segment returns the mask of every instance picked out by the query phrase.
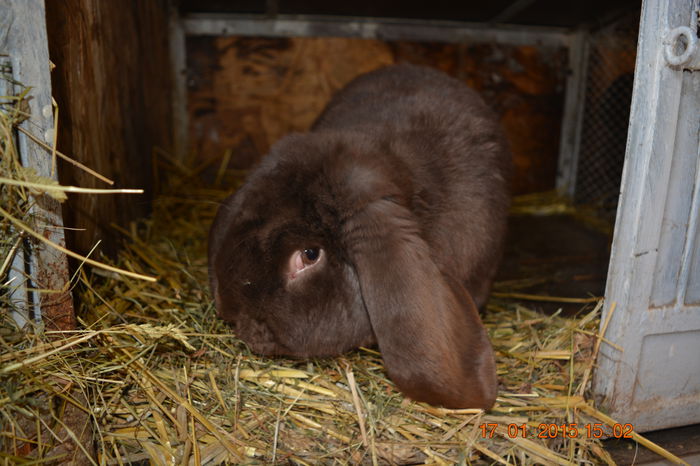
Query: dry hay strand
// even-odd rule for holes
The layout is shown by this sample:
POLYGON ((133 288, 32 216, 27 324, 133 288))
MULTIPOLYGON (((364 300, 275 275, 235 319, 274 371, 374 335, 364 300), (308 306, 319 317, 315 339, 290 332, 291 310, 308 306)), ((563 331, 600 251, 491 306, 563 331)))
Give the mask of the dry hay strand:
MULTIPOLYGON (((76 275, 81 330, 48 333, 39 327, 19 329, 9 314, 10 303, 3 298, 0 319, 0 455, 5 463, 55 463, 65 461, 68 453, 57 448, 68 437, 78 440, 83 433, 68 429, 66 419, 79 410, 90 415, 97 456, 88 460, 94 464, 116 465, 145 462, 153 464, 291 463, 296 464, 596 464, 613 462, 596 436, 587 434, 586 425, 597 426, 602 434, 613 434, 614 421, 598 411, 585 396, 596 354, 603 339, 598 334, 601 301, 584 304, 578 318, 542 314, 515 303, 508 295, 493 296, 485 322, 496 351, 500 391, 492 411, 442 409, 406 399, 387 378, 379 352, 366 347, 338 358, 314 360, 269 359, 252 354, 217 316, 207 290, 206 236, 219 201, 227 194, 222 188, 201 186, 185 165, 158 153, 157 165, 178 174, 161 180, 164 194, 155 199, 153 216, 121 230, 126 240, 117 265, 129 275, 110 269, 82 267, 76 275), (571 428, 551 433, 549 426, 580 426, 575 434, 571 428), (150 282, 136 277, 156 275, 159 280, 150 282)), ((3 205, 16 218, 29 223, 27 184, 1 184, 3 205)), ((3 217, 3 255, 11 254, 11 245, 23 236, 17 226, 3 217)), ((228 180, 222 168, 217 179, 232 187, 241 180, 228 180)), ((8 161, 9 139, 3 139, 3 164, 8 161)), ((3 168, 2 177, 27 181, 3 168)), ((661 449, 656 450, 669 459, 681 461, 661 449)), ((93 445, 80 445, 87 457, 93 445)))

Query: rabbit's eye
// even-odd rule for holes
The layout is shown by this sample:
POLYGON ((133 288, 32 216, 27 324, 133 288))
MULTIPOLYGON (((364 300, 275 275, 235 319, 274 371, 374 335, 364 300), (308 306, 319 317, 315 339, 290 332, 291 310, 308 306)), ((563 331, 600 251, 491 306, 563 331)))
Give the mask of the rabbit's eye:
POLYGON ((308 248, 303 250, 303 260, 305 264, 310 264, 315 262, 319 259, 320 255, 320 249, 318 248, 308 248))
POLYGON ((290 280, 294 280, 298 275, 304 273, 318 265, 324 255, 324 252, 322 248, 314 247, 316 248, 311 248, 299 249, 293 252, 287 263, 286 273, 290 280))

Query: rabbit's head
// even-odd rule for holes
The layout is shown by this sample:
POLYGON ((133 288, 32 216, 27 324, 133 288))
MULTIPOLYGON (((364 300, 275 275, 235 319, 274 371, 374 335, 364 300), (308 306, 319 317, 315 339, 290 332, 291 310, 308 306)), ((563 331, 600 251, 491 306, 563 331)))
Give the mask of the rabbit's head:
POLYGON ((339 229, 344 215, 331 187, 329 168, 320 153, 316 138, 303 135, 291 135, 275 145, 263 164, 239 191, 223 203, 210 233, 210 262, 212 287, 219 315, 232 324, 236 332, 255 352, 302 357, 335 355, 355 347, 373 343, 373 335, 368 315, 364 308, 358 278, 348 258, 339 229))
POLYGON ((456 279, 443 274, 412 210, 413 195, 411 178, 391 156, 398 148, 386 147, 359 133, 319 132, 290 135, 278 142, 243 187, 223 203, 211 229, 209 254, 211 283, 218 313, 255 352, 299 357, 336 355, 358 346, 378 343, 389 374, 399 388, 414 399, 450 407, 491 407, 496 395, 495 366, 491 347, 470 295, 456 279))

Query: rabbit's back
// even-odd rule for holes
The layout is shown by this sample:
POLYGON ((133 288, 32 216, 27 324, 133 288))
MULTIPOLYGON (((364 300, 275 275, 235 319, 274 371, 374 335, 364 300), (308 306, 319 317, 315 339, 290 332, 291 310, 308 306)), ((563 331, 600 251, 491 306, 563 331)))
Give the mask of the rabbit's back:
POLYGON ((437 262, 444 272, 465 283, 479 307, 484 305, 501 256, 509 201, 510 153, 496 117, 477 93, 463 83, 436 70, 410 65, 395 65, 362 75, 336 94, 313 126, 312 132, 336 131, 375 141, 398 159, 403 166, 395 170, 396 176, 406 178, 408 172, 413 212, 418 216, 427 242, 434 250, 437 262))

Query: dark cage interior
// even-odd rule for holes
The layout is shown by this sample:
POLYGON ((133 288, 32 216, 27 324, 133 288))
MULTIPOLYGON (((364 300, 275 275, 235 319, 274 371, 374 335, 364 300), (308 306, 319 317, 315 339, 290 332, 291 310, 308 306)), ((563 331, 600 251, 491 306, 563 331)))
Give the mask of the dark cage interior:
POLYGON ((512 184, 516 193, 543 191, 554 188, 566 68, 566 51, 560 48, 537 48, 530 46, 506 46, 494 44, 452 44, 380 41, 376 40, 337 38, 267 38, 202 36, 188 38, 188 95, 191 150, 202 159, 218 158, 230 151, 230 168, 247 169, 259 161, 273 143, 289 132, 307 130, 333 94, 359 74, 393 63, 406 62, 435 67, 461 79, 479 91, 500 117, 514 153, 515 173, 512 184))
POLYGON ((544 26, 553 26, 565 28, 573 28, 585 25, 596 25, 614 18, 627 11, 639 10, 640 2, 636 0, 600 0, 569 2, 554 0, 498 0, 487 2, 467 1, 457 2, 446 0, 433 1, 428 4, 424 2, 392 0, 331 2, 323 0, 276 0, 256 1, 202 0, 181 0, 181 10, 183 14, 200 13, 258 14, 273 15, 321 15, 375 18, 390 18, 457 21, 463 22, 544 26))
POLYGON ((593 32, 590 36, 590 45, 587 70, 581 146, 575 192, 575 200, 579 203, 595 205, 601 213, 609 218, 614 219, 619 191, 627 137, 627 127, 629 119, 634 73, 635 54, 639 20, 638 15, 630 14, 612 24, 593 32))
MULTIPOLYGON (((523 420, 522 414, 546 421, 550 409, 569 414, 570 398, 583 404, 594 361, 599 296, 604 294, 625 149, 633 84, 640 0, 522 0, 405 2, 393 0, 338 2, 314 0, 169 0, 109 2, 98 0, 45 2, 50 57, 57 66, 51 77, 59 112, 58 149, 114 180, 116 187, 145 188, 145 197, 70 196, 64 208, 68 247, 85 255, 105 253, 133 273, 160 275, 154 287, 74 262, 78 320, 92 334, 71 335, 71 353, 55 365, 70 364, 75 353, 84 354, 87 377, 47 377, 50 427, 19 410, 22 421, 7 423, 21 428, 1 443, 17 456, 77 451, 64 431, 93 423, 107 433, 87 449, 102 449, 106 464, 174 458, 172 452, 215 463, 226 458, 247 461, 345 461, 412 464, 424 461, 457 461, 452 443, 463 444, 472 413, 443 422, 444 410, 411 406, 377 375, 383 368, 379 353, 370 348, 334 361, 257 360, 216 316, 206 282, 206 232, 222 193, 235 190, 278 140, 290 132, 307 130, 335 92, 359 75, 386 65, 405 62, 437 68, 476 89, 498 116, 513 155, 512 204, 507 245, 486 322, 502 361, 499 367, 500 390, 511 395, 493 419, 523 420), (368 401, 369 389, 331 400, 356 388, 352 369, 378 396, 368 401), (584 376, 573 375, 576 351, 592 361, 584 376), (575 108, 569 108, 573 76, 581 80, 582 99, 575 108), (528 396, 540 389, 560 402, 544 407, 528 396), (60 449, 43 449, 41 443, 57 425, 60 449), (397 434, 398 415, 380 417, 404 409, 414 410, 397 434), (72 396, 84 384, 99 403, 72 396), (365 422, 372 435, 392 433, 376 446, 366 438, 365 422), (586 48, 573 55, 574 37, 585 39, 586 48), (438 454, 426 439, 439 430, 438 454), (377 419, 359 412, 362 406, 373 404, 377 419), (74 418, 64 427, 58 420, 61 413, 74 418), (537 379, 539 367, 547 366, 546 380, 537 379), (562 345, 551 351, 541 351, 553 340, 562 345), (509 322, 495 322, 493 316, 508 316, 509 322), (570 334, 549 331, 558 325, 570 334), (274 441, 271 453, 263 449, 274 441)), ((515 464, 566 463, 564 441, 555 441, 556 454, 531 443, 517 444, 503 434, 501 450, 473 450, 459 461, 512 460, 515 464)), ((629 451, 634 442, 625 440, 603 449, 592 443, 590 459, 612 458, 621 463, 659 459, 647 450, 632 458, 629 451)), ((696 453, 697 426, 651 436, 678 453, 696 453)), ((36 379, 22 352, 10 369, 6 400, 26 398, 21 375, 36 379)), ((61 185, 105 187, 70 164, 58 164, 61 185)), ((595 420, 593 405, 575 412, 595 420)), ((27 345, 31 347, 52 348, 51 342, 27 345)), ((569 443, 569 458, 579 458, 569 443)), ((49 360, 40 354, 29 362, 49 360)))

